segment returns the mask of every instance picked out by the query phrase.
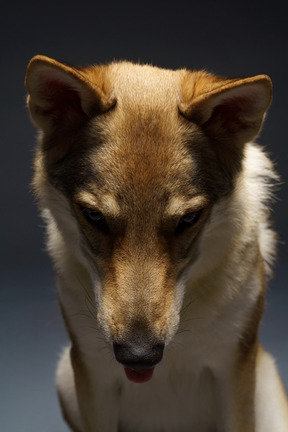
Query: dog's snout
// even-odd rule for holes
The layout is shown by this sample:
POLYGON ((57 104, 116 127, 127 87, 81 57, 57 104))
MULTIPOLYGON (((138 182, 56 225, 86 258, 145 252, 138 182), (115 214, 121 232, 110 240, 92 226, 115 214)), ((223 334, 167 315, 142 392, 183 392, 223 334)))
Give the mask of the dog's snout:
POLYGON ((163 355, 164 347, 164 343, 150 344, 131 344, 124 344, 114 343, 113 346, 115 356, 117 361, 121 363, 122 365, 131 369, 137 370, 141 370, 151 368, 161 361, 163 355))

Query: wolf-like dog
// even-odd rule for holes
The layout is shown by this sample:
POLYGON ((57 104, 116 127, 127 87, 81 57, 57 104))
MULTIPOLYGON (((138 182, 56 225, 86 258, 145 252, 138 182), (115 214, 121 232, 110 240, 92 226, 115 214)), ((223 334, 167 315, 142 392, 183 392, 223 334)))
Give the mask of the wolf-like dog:
POLYGON ((253 142, 258 135, 272 97, 272 83, 267 75, 259 75, 247 78, 223 78, 203 71, 167 70, 152 66, 121 62, 85 67, 74 67, 43 56, 36 56, 29 63, 26 76, 30 114, 40 133, 36 152, 33 184, 47 228, 47 244, 56 270, 58 298, 71 343, 63 353, 57 369, 57 388, 64 418, 74 432, 288 432, 288 412, 286 395, 272 358, 259 344, 258 329, 264 306, 266 281, 270 274, 275 251, 276 237, 269 224, 269 208, 273 186, 278 178, 270 161, 260 147, 253 142))

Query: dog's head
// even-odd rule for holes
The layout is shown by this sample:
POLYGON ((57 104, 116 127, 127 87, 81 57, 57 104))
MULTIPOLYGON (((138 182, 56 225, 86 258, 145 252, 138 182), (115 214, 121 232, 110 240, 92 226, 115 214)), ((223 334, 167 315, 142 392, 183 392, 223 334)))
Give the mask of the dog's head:
POLYGON ((75 68, 38 55, 29 64, 26 79, 26 85, 29 93, 28 102, 33 121, 42 132, 37 154, 34 184, 42 206, 49 210, 57 228, 72 253, 86 264, 94 284, 94 293, 99 323, 107 339, 113 343, 116 359, 131 369, 151 367, 161 360, 163 349, 176 332, 189 268, 198 259, 201 234, 215 203, 231 192, 235 177, 241 168, 244 145, 259 133, 265 111, 271 102, 271 81, 263 75, 245 79, 229 79, 216 77, 205 72, 172 71, 126 63, 118 63, 87 68, 75 68))

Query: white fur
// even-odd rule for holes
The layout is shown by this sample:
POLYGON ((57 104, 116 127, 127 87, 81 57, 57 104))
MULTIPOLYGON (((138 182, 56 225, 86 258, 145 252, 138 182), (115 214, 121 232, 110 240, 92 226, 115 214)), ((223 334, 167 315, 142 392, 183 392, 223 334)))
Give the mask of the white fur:
POLYGON ((282 384, 276 369, 274 360, 268 353, 263 352, 258 361, 258 366, 256 370, 257 375, 256 378, 256 421, 257 431, 266 432, 274 431, 281 432, 287 432, 288 417, 287 400, 284 394, 284 389, 282 389, 282 384))

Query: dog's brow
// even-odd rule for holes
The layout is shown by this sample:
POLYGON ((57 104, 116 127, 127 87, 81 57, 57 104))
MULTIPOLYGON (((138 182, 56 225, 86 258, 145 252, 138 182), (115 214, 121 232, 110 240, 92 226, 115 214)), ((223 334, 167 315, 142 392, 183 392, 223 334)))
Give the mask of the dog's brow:
POLYGON ((120 212, 120 208, 116 200, 112 195, 106 194, 102 196, 102 208, 108 213, 114 216, 118 216, 120 212))
POLYGON ((113 216, 119 215, 120 211, 119 205, 113 196, 109 194, 102 195, 100 200, 96 195, 89 192, 83 191, 74 196, 74 201, 77 203, 93 209, 97 209, 106 214, 113 216))
POLYGON ((186 200, 182 197, 172 197, 168 203, 167 207, 166 208, 166 214, 172 216, 177 215, 181 215, 186 212, 189 211, 196 211, 200 210, 206 206, 208 205, 208 201, 206 197, 203 195, 195 195, 194 197, 187 200, 186 200))

